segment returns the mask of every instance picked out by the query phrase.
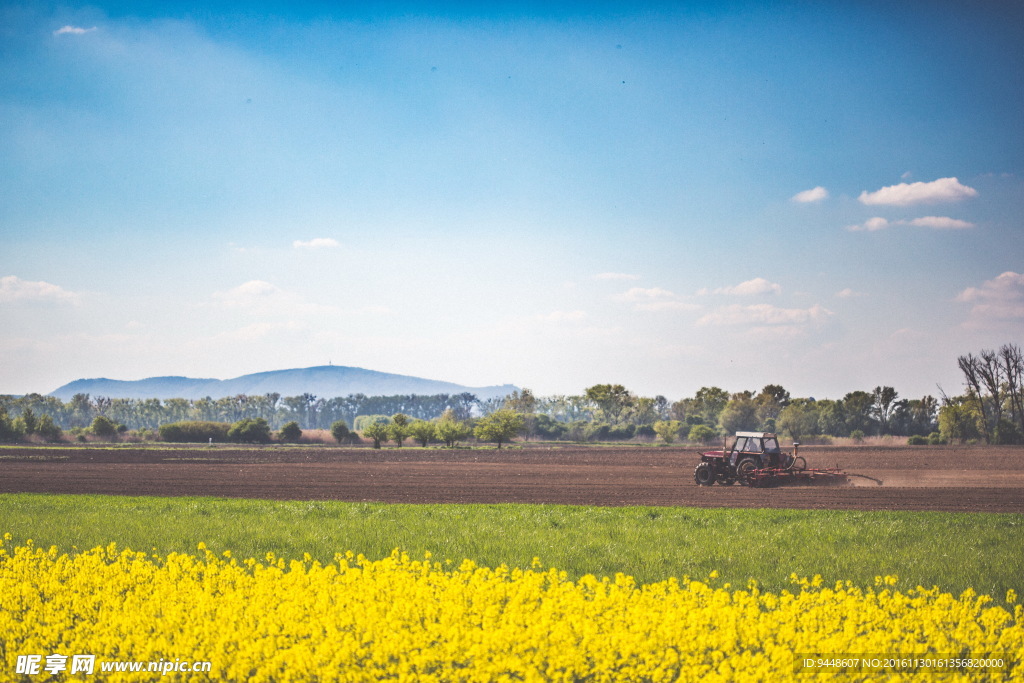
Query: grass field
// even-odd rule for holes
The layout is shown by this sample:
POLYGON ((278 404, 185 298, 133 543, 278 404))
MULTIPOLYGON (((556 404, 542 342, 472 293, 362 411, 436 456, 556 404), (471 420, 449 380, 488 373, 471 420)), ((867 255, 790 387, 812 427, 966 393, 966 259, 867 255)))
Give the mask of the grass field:
POLYGON ((576 578, 585 574, 609 577, 620 571, 645 584, 674 576, 704 577, 717 569, 721 581, 743 586, 752 577, 768 590, 788 588, 790 575, 823 577, 826 582, 845 579, 866 587, 879 575, 896 574, 901 588, 936 585, 955 594, 967 588, 1001 599, 1009 588, 1024 593, 1024 515, 961 513, 665 508, 615 508, 542 505, 404 505, 326 501, 283 502, 229 499, 8 494, 0 496, 0 533, 11 532, 16 542, 31 538, 39 546, 56 545, 60 551, 83 550, 112 542, 142 551, 195 553, 199 541, 216 551, 231 550, 235 557, 263 557, 268 552, 294 559, 306 552, 323 562, 348 549, 376 560, 399 548, 418 558, 429 550, 436 559, 458 562, 466 558, 487 566, 529 567, 534 556, 576 578))

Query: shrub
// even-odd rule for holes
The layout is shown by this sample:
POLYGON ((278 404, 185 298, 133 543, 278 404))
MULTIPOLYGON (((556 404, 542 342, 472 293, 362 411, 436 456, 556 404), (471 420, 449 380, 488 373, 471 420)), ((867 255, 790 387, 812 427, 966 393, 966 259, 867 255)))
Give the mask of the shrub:
POLYGON ((384 415, 359 415, 354 418, 353 427, 352 426, 353 431, 360 432, 365 431, 366 427, 373 423, 379 423, 387 425, 391 422, 391 417, 384 415))
POLYGON ((932 432, 928 437, 928 441, 929 445, 945 445, 946 441, 939 432, 932 432))
POLYGON ((908 438, 908 445, 915 446, 928 445, 929 441, 928 438, 922 435, 913 435, 908 438))
POLYGON ((851 432, 850 436, 855 443, 863 443, 865 436, 864 430, 856 429, 851 432))
POLYGON ((343 442, 350 442, 354 436, 348 427, 347 423, 343 420, 338 420, 332 424, 330 430, 333 437, 339 444, 343 442))
POLYGON ((159 426, 159 436, 162 441, 180 443, 220 442, 228 442, 228 435, 231 425, 227 423, 204 421, 183 421, 159 426))
POLYGON ((94 419, 90 428, 91 433, 96 436, 102 438, 114 438, 118 433, 118 425, 103 415, 99 415, 94 419))
POLYGON ((63 436, 63 431, 59 426, 55 424, 51 416, 45 414, 39 418, 35 433, 48 442, 57 442, 62 440, 63 436))
POLYGON ((716 430, 704 424, 694 424, 690 429, 688 435, 688 440, 694 442, 698 442, 706 444, 717 437, 718 434, 716 430))
POLYGON ((229 440, 241 443, 269 443, 271 439, 271 430, 267 421, 263 418, 257 418, 255 419, 247 418, 234 423, 228 431, 227 436, 229 440))
POLYGON ((300 439, 302 435, 302 430, 296 421, 291 421, 283 425, 279 433, 280 440, 284 442, 297 443, 300 439))
POLYGON ((653 426, 645 424, 646 425, 637 425, 634 436, 639 437, 652 439, 656 437, 656 432, 653 426))

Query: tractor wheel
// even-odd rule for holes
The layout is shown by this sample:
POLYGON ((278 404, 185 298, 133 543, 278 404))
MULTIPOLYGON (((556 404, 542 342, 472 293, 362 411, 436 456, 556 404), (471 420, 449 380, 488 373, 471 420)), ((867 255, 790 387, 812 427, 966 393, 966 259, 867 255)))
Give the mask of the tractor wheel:
POLYGON ((745 457, 738 461, 736 468, 737 478, 743 485, 752 486, 752 478, 751 473, 755 470, 759 469, 760 467, 756 459, 752 457, 745 457))
POLYGON ((711 486, 715 480, 715 474, 710 464, 706 462, 701 462, 696 467, 694 471, 694 478, 697 485, 702 486, 711 486))

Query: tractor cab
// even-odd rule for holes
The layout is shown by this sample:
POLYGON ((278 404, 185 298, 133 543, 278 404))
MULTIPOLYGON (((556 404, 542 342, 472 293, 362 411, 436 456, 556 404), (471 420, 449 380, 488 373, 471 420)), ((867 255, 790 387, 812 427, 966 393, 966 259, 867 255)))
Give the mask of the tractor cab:
POLYGON ((724 453, 730 466, 735 467, 741 458, 750 457, 756 460, 758 468, 767 467, 778 467, 782 456, 777 437, 774 433, 764 432, 737 432, 731 448, 724 453))

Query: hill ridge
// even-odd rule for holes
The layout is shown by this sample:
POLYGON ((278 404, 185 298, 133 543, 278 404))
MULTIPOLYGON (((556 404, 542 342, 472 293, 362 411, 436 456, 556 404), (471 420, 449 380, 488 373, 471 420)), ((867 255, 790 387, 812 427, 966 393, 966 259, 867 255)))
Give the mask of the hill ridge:
POLYGON ((294 396, 308 393, 324 398, 361 394, 369 396, 458 394, 467 392, 475 394, 480 400, 505 396, 518 388, 510 384, 479 387, 471 387, 449 382, 346 366, 326 365, 309 367, 256 372, 229 379, 193 378, 177 375, 153 377, 136 380, 120 380, 105 378, 78 379, 64 385, 48 394, 66 401, 79 393, 111 398, 160 399, 181 398, 195 400, 206 397, 215 398, 240 395, 260 395, 275 393, 285 396, 294 396))

